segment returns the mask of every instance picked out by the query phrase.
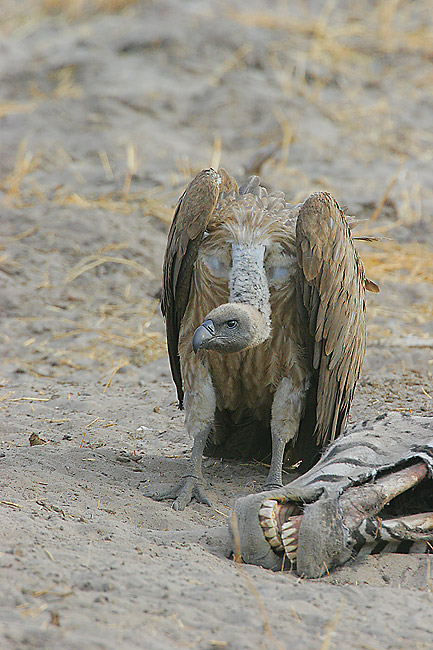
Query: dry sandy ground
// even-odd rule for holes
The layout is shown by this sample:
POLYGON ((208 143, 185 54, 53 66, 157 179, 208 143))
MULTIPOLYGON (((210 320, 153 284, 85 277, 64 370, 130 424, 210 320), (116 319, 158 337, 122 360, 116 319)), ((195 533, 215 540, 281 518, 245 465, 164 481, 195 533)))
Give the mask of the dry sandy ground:
POLYGON ((289 199, 300 200, 316 189, 328 189, 353 214, 370 219, 359 230, 390 238, 360 248, 371 278, 381 285, 382 292, 369 298, 369 350, 351 418, 354 422, 394 410, 432 417, 433 267, 433 136, 433 32, 429 2, 345 2, 240 0, 132 2, 0 1, 1 251, 1 369, 0 648, 54 648, 187 648, 428 649, 433 646, 433 593, 427 556, 376 556, 343 568, 322 581, 307 581, 245 565, 241 570, 226 558, 226 523, 234 497, 260 488, 267 470, 259 465, 206 461, 214 508, 193 504, 182 514, 144 495, 182 476, 191 444, 184 432, 167 364, 158 302, 164 244, 173 206, 191 176, 204 166, 221 164, 240 179, 260 162, 254 155, 262 151, 261 178, 268 187, 286 190, 289 199), (36 434, 44 444, 29 446, 30 435, 36 434))

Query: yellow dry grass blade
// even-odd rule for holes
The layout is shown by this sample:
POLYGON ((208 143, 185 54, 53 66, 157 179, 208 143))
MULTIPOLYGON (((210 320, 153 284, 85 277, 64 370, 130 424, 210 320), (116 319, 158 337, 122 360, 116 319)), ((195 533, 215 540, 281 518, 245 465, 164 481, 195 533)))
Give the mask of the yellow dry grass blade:
POLYGON ((7 102, 0 104, 0 119, 8 115, 13 114, 22 113, 26 113, 34 111, 37 105, 36 102, 30 102, 25 104, 21 103, 13 102, 7 102))
POLYGON ((47 13, 54 14, 64 14, 69 18, 76 19, 90 14, 103 13, 118 13, 137 3, 137 0, 42 0, 42 10, 47 13))
POLYGON ((82 260, 70 270, 64 280, 65 284, 70 283, 82 274, 95 268, 105 263, 109 263, 122 264, 128 266, 138 272, 150 278, 154 277, 151 272, 140 264, 132 260, 126 258, 98 255, 90 255, 82 260))
POLYGON ((172 210, 166 206, 163 202, 154 196, 154 191, 143 193, 123 193, 120 198, 111 194, 103 195, 96 197, 85 197, 75 192, 67 195, 63 195, 59 192, 55 199, 56 204, 60 206, 66 206, 73 205, 79 208, 88 210, 98 208, 112 212, 129 215, 138 209, 142 210, 144 215, 154 217, 162 221, 167 224, 171 224, 172 210))
POLYGON ((21 199, 21 185, 24 178, 38 167, 39 163, 39 158, 34 156, 31 152, 27 150, 28 140, 24 140, 22 140, 18 148, 13 172, 8 176, 0 186, 3 190, 3 187, 7 191, 6 195, 8 199, 16 198, 21 199))

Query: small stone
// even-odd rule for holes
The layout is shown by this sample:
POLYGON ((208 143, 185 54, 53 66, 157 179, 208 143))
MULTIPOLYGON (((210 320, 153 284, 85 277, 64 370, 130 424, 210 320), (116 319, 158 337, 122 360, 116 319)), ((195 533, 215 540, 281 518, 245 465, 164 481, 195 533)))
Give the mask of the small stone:
POLYGON ((33 433, 29 436, 29 440, 30 446, 42 445, 46 445, 47 441, 39 437, 38 433, 33 433))
POLYGON ((152 429, 144 425, 140 425, 136 430, 137 433, 141 433, 146 434, 151 432, 152 430, 152 429))

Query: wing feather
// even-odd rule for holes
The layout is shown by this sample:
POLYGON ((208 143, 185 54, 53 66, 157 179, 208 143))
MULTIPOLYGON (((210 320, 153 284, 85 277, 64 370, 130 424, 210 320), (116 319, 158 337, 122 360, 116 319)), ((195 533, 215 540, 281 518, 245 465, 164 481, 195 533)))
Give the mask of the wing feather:
POLYGON ((347 222, 339 206, 329 194, 322 192, 311 196, 301 207, 297 222, 296 233, 298 264, 298 291, 303 307, 300 311, 311 338, 307 343, 316 380, 312 382, 316 389, 316 413, 314 435, 319 446, 331 441, 341 433, 346 419, 365 353, 366 332, 365 315, 365 277, 362 263, 356 252, 347 222))
POLYGON ((223 169, 219 174, 212 169, 208 169, 200 172, 190 183, 178 202, 168 236, 163 269, 163 290, 161 304, 162 312, 166 320, 167 341, 170 365, 173 378, 176 385, 180 409, 183 404, 183 389, 179 354, 178 347, 180 326, 190 297, 192 273, 201 241, 214 211, 220 192, 226 189, 231 189, 229 180, 233 181, 223 169))

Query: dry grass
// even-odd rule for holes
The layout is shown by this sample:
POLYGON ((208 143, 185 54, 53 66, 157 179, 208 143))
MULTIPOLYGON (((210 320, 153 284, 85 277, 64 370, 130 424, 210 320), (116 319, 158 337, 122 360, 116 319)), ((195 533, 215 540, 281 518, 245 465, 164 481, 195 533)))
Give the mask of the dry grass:
MULTIPOLYGON (((280 86, 290 105, 295 97, 301 97, 319 110, 325 123, 330 122, 342 129, 341 136, 353 145, 351 155, 363 165, 367 165, 386 152, 391 156, 415 156, 430 161, 433 149, 431 134, 414 122, 407 128, 400 128, 394 120, 396 99, 384 93, 370 93, 367 102, 365 90, 378 84, 377 63, 380 59, 389 61, 382 74, 394 76, 396 84, 402 84, 402 75, 413 78, 413 87, 429 87, 431 83, 431 67, 428 63, 433 43, 433 23, 430 5, 426 0, 415 3, 405 0, 380 0, 366 12, 359 5, 330 2, 325 4, 322 12, 310 11, 303 4, 303 14, 287 10, 280 6, 263 10, 227 10, 229 17, 236 23, 269 31, 273 35, 262 61, 280 86), (407 54, 405 62, 392 60, 393 55, 400 57, 407 54)), ((299 140, 296 128, 297 118, 291 110, 289 117, 279 105, 275 116, 282 134, 264 134, 263 145, 280 141, 280 152, 274 156, 278 161, 277 165, 271 160, 267 166, 268 175, 281 187, 289 173, 290 185, 298 200, 319 183, 329 190, 329 179, 298 179, 296 167, 288 164, 290 143, 299 140)))
POLYGON ((111 368, 111 372, 115 369, 113 375, 130 363, 145 363, 165 355, 166 351, 165 337, 159 332, 152 331, 152 323, 159 305, 158 301, 143 300, 139 303, 107 304, 100 307, 98 316, 83 313, 85 322, 79 324, 66 318, 61 318, 57 320, 48 343, 56 350, 54 354, 58 362, 71 363, 71 354, 75 362, 87 365, 88 361, 97 361, 100 368, 111 368), (63 341, 67 342, 66 348, 58 348, 58 344, 63 341))
POLYGON ((341 621, 342 615, 347 603, 343 598, 335 614, 328 622, 325 627, 325 633, 323 642, 320 650, 329 650, 332 646, 332 637, 341 621))
POLYGON ((427 348, 431 345, 430 325, 433 321, 433 301, 422 297, 426 295, 426 287, 432 287, 431 296, 433 292, 433 252, 431 247, 417 243, 400 244, 394 241, 382 241, 364 247, 361 253, 367 276, 379 284, 382 294, 378 301, 371 301, 367 295, 368 332, 370 342, 391 339, 396 343, 398 336, 403 337, 400 344, 407 347, 406 337, 416 337, 421 348, 423 340, 427 348), (410 301, 406 297, 408 288, 415 290, 410 301), (420 292, 418 298, 416 292, 418 287, 420 292))
POLYGON ((37 103, 35 102, 22 103, 16 102, 5 102, 0 105, 0 119, 8 115, 20 113, 28 113, 33 111, 37 107, 37 103))
MULTIPOLYGON (((121 192, 109 192, 101 195, 83 196, 77 192, 67 193, 62 187, 56 190, 53 198, 48 198, 47 192, 34 180, 33 174, 41 165, 41 155, 34 155, 28 147, 28 141, 24 140, 20 143, 16 156, 14 167, 11 173, 0 182, 0 190, 5 191, 5 202, 12 207, 28 207, 42 202, 62 207, 71 205, 86 210, 100 209, 121 214, 130 214, 137 210, 141 211, 145 216, 152 216, 168 224, 172 221, 172 208, 167 205, 168 198, 167 193, 158 188, 143 192, 130 192, 130 184, 137 167, 137 161, 135 149, 132 145, 127 147, 127 171, 123 183, 123 188, 121 192)), ((49 160, 60 167, 71 164, 71 158, 67 152, 60 147, 57 154, 49 160)), ((106 174, 109 174, 111 169, 106 152, 98 152, 106 174)), ((80 175, 77 181, 85 182, 84 178, 80 175)))
POLYGON ((338 63, 345 65, 371 53, 416 53, 426 57, 430 56, 433 45, 433 28, 430 5, 427 0, 417 2, 416 6, 408 0, 380 0, 366 13, 362 6, 352 5, 349 11, 349 16, 335 3, 325 3, 321 15, 305 13, 304 17, 298 18, 291 13, 284 14, 280 9, 276 11, 241 11, 227 10, 231 19, 244 25, 260 27, 310 39, 311 43, 309 54, 312 59, 331 59, 334 64, 338 63))
POLYGON ((382 241, 375 244, 370 244, 368 249, 361 252, 367 275, 379 283, 384 279, 399 282, 403 284, 424 283, 433 284, 433 252, 431 248, 423 244, 415 243, 400 244, 394 241, 382 241))
POLYGON ((106 255, 97 254, 95 255, 90 255, 84 258, 69 271, 65 279, 65 283, 71 282, 82 274, 99 266, 105 263, 123 264, 148 277, 152 278, 153 274, 147 269, 133 260, 106 255))
POLYGON ((160 357, 166 355, 165 337, 159 332, 152 331, 151 325, 157 306, 156 300, 153 305, 143 302, 140 306, 123 308, 119 305, 115 306, 114 314, 98 319, 90 312, 83 310, 81 322, 72 321, 66 318, 58 317, 35 318, 33 322, 42 324, 49 332, 42 341, 39 337, 22 343, 22 354, 12 359, 18 366, 35 377, 60 377, 73 371, 95 368, 100 376, 99 380, 106 390, 119 370, 133 364, 141 365, 160 357))
POLYGON ((6 202, 9 203, 16 201, 20 204, 22 197, 22 183, 25 178, 32 174, 39 165, 40 159, 38 156, 34 156, 31 151, 28 150, 28 140, 23 140, 20 144, 16 155, 15 164, 11 174, 7 176, 5 180, 0 185, 0 189, 5 191, 6 195, 6 202))
POLYGON ((37 101, 42 102, 47 100, 72 99, 80 99, 83 95, 83 89, 75 81, 75 69, 73 65, 69 66, 65 66, 50 73, 49 78, 52 83, 55 84, 54 89, 49 93, 43 92, 37 85, 33 84, 30 85, 30 95, 37 101))
POLYGON ((119 13, 143 0, 41 0, 41 7, 42 11, 51 14, 62 14, 73 19, 84 17, 98 13, 119 13))
POLYGON ((71 21, 84 21, 98 14, 116 14, 121 13, 140 4, 148 3, 150 0, 18 0, 2 0, 0 20, 0 34, 7 35, 11 33, 25 34, 32 31, 44 21, 57 19, 71 21))
MULTIPOLYGON (((17 365, 34 376, 59 376, 97 364, 106 391, 117 373, 131 364, 142 364, 166 354, 165 338, 159 331, 153 331, 152 324, 159 303, 154 300, 133 301, 129 296, 130 283, 125 281, 125 297, 116 304, 103 304, 95 314, 94 295, 88 295, 79 321, 64 318, 64 310, 47 303, 47 316, 31 319, 50 332, 47 337, 25 337, 22 342, 22 355, 14 359, 17 365)), ((143 192, 130 192, 130 184, 137 167, 137 157, 134 147, 128 147, 126 153, 127 170, 121 191, 92 196, 66 192, 61 188, 53 194, 37 184, 33 176, 35 172, 40 172, 44 162, 41 156, 32 154, 27 141, 23 140, 18 148, 13 169, 0 183, 7 207, 23 210, 42 203, 48 212, 54 215, 59 208, 72 206, 86 212, 90 219, 95 211, 111 212, 120 215, 137 214, 138 218, 152 216, 168 224, 171 220, 172 211, 159 196, 159 190, 143 192)), ((130 247, 127 241, 107 245, 94 253, 84 256, 64 277, 65 284, 71 284, 81 276, 107 264, 124 267, 127 277, 139 275, 154 281, 154 274, 138 262, 119 254, 120 250, 130 247)), ((34 226, 3 239, 0 248, 0 271, 10 275, 24 267, 7 251, 10 247, 38 233, 40 227, 34 226)), ((37 290, 46 290, 48 303, 57 301, 49 274, 38 283, 37 290)), ((70 165, 70 158, 67 152, 59 149, 50 164, 70 165)), ((71 92, 70 75, 65 75, 61 83, 62 93, 71 92)), ((102 154, 101 163, 105 172, 109 174, 109 157, 102 154)), ((18 329, 27 320, 17 318, 18 329)), ((90 289, 83 288, 83 296, 93 289, 90 281, 90 289)), ((16 356, 16 348, 10 352, 16 356)), ((40 270, 34 270, 37 277, 40 270)))
POLYGON ((146 215, 153 216, 168 224, 171 222, 172 214, 172 209, 167 206, 162 200, 156 197, 154 191, 145 192, 127 193, 126 196, 122 193, 107 193, 103 195, 95 196, 83 196, 75 192, 70 194, 65 194, 62 190, 58 191, 54 200, 58 206, 65 206, 72 205, 86 210, 101 209, 120 214, 130 214, 139 208, 146 215))

